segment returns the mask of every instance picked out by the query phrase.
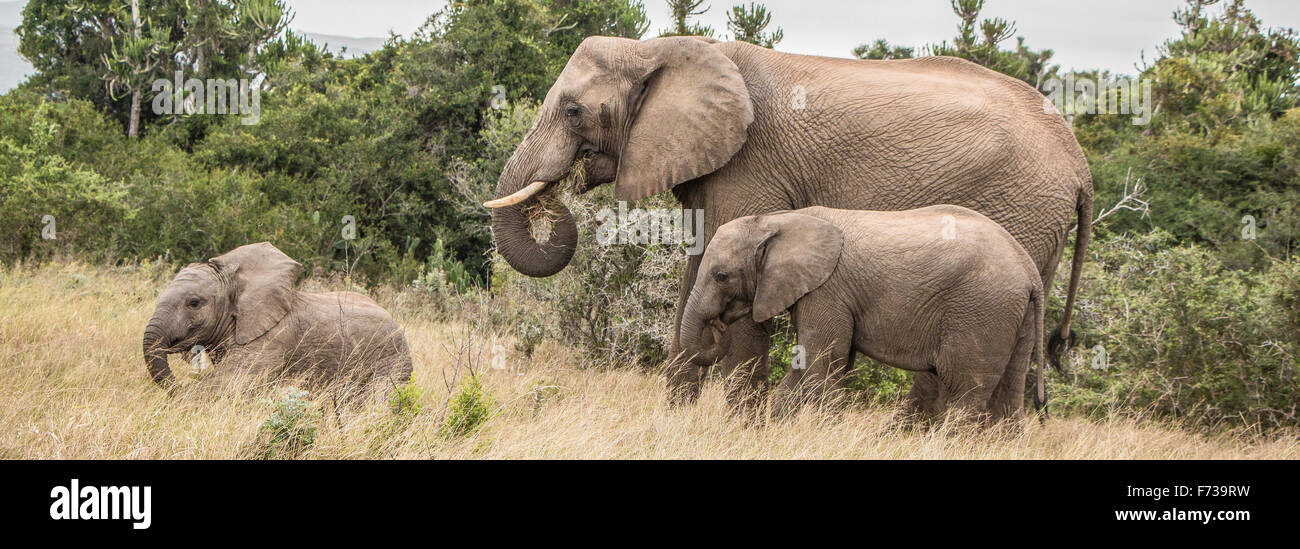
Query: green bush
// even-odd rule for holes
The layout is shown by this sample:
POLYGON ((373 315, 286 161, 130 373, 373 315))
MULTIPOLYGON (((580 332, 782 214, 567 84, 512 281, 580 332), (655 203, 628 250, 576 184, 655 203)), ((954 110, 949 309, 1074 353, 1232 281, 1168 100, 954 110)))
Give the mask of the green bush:
POLYGON ((269 403, 273 408, 272 414, 259 426, 258 449, 255 456, 259 459, 294 458, 299 456, 314 444, 319 421, 319 415, 305 390, 294 388, 283 389, 279 399, 269 403))
POLYGON ((126 193, 93 170, 64 155, 82 148, 84 138, 94 142, 96 133, 86 133, 81 124, 91 129, 104 127, 102 116, 90 109, 89 104, 77 101, 56 103, 40 99, 29 93, 14 92, 0 99, 0 180, 0 233, 7 236, 0 244, 0 260, 21 259, 37 254, 46 256, 55 251, 94 253, 113 236, 115 228, 132 220, 136 212, 124 203, 126 193))
POLYGON ((479 279, 471 274, 463 263, 449 255, 441 240, 437 240, 421 272, 412 283, 415 287, 424 289, 438 293, 452 292, 459 293, 465 292, 479 285, 479 279))
MULTIPOLYGON (((1142 198, 1152 204, 1148 216, 1117 216, 1106 221, 1109 231, 1145 233, 1159 228, 1175 237, 1175 244, 1198 244, 1213 248, 1230 267, 1255 268, 1267 266, 1257 248, 1261 246, 1271 255, 1281 256, 1300 245, 1300 109, 1293 109, 1277 120, 1262 120, 1237 133, 1216 138, 1180 133, 1138 137, 1105 151, 1089 150, 1093 176, 1097 192, 1096 209, 1103 210, 1115 204, 1134 181, 1141 180, 1148 190, 1142 198), (1241 238, 1246 215, 1254 219, 1255 241, 1241 238)), ((1080 128, 1081 141, 1092 126, 1080 128)))
POLYGON ((421 412, 420 400, 423 395, 423 390, 416 384, 413 378, 407 384, 394 390, 389 399, 390 408, 397 417, 409 420, 421 412))
POLYGON ((443 424, 439 432, 444 438, 452 438, 466 435, 475 431, 491 417, 492 398, 484 389, 476 376, 471 375, 450 402, 443 424))
POLYGON ((1296 374, 1300 359, 1300 325, 1296 305, 1300 297, 1300 261, 1268 259, 1268 268, 1257 271, 1230 269, 1209 250, 1196 246, 1178 246, 1168 233, 1158 231, 1138 236, 1111 236, 1094 240, 1084 276, 1085 284, 1076 314, 1076 330, 1083 336, 1065 381, 1052 374, 1049 392, 1057 408, 1089 415, 1112 413, 1148 413, 1206 424, 1293 426, 1300 424, 1297 407, 1300 398, 1296 374))

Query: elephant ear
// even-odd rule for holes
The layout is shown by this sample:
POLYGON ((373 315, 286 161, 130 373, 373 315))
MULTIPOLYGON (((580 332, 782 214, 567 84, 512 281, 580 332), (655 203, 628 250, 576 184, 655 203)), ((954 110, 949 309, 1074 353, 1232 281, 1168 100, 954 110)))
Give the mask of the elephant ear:
POLYGON ((294 283, 302 271, 301 265, 267 242, 242 246, 209 261, 217 271, 230 279, 234 286, 235 328, 235 342, 241 346, 260 337, 277 324, 292 308, 295 297, 294 283))
POLYGON ((640 95, 630 130, 620 157, 615 186, 616 196, 621 200, 634 200, 662 192, 682 183, 715 171, 728 162, 745 143, 747 129, 754 119, 754 112, 746 84, 737 66, 713 44, 690 37, 653 38, 636 44, 641 55, 648 58, 649 64, 642 81, 644 88, 640 95))
POLYGON ((767 233, 755 250, 757 280, 752 314, 755 322, 764 322, 789 308, 799 299, 826 282, 838 264, 843 245, 843 236, 839 228, 822 219, 805 214, 784 213, 758 217, 759 230, 767 233))

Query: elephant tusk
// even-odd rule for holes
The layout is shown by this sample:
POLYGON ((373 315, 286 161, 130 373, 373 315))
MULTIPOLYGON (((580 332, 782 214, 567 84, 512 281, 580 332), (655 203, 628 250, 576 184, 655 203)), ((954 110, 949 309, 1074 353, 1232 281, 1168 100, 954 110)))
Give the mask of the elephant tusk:
POLYGON ((539 192, 549 184, 549 182, 543 181, 535 181, 522 189, 508 196, 488 201, 483 204, 486 208, 501 208, 515 205, 526 200, 539 192))

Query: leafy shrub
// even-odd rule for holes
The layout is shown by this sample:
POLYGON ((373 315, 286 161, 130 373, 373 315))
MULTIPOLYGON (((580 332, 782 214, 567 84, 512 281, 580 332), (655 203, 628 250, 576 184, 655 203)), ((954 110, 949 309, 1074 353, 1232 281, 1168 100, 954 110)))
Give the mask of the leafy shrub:
POLYGON ((462 262, 450 256, 440 238, 435 243, 420 273, 412 283, 415 288, 442 294, 450 292, 458 293, 465 292, 478 285, 478 278, 472 275, 462 262))
POLYGON ((1108 230, 1146 233, 1160 228, 1176 238, 1175 244, 1195 243, 1212 247, 1231 268, 1266 267, 1265 256, 1258 253, 1258 245, 1277 257, 1300 245, 1300 145, 1300 109, 1293 109, 1280 119, 1260 121, 1239 133, 1216 138, 1178 133, 1139 138, 1103 152, 1090 152, 1093 176, 1098 193, 1096 204, 1099 210, 1117 202, 1129 182, 1140 179, 1149 190, 1143 198, 1151 203, 1149 216, 1117 216, 1107 220, 1108 230), (1247 214, 1254 219, 1255 240, 1247 240, 1241 237, 1247 214))
POLYGON ((313 412, 314 405, 308 398, 309 394, 299 388, 289 388, 282 391, 280 398, 273 402, 267 402, 273 406, 272 414, 259 426, 259 447, 257 454, 258 459, 295 458, 314 444, 318 426, 319 414, 313 412))
POLYGON ((484 390, 476 376, 471 375, 450 402, 446 416, 439 432, 444 438, 452 438, 466 435, 475 431, 491 417, 491 408, 493 401, 490 395, 484 390))
POLYGON ((414 379, 411 379, 407 384, 394 390, 389 399, 390 407, 396 417, 408 419, 418 415, 421 411, 420 399, 423 397, 423 390, 419 388, 414 379))
MULTIPOLYGON (((574 215, 580 231, 578 247, 569 266, 556 275, 543 279, 532 279, 516 273, 498 256, 494 256, 492 292, 494 296, 529 314, 515 320, 519 338, 526 340, 540 332, 584 349, 591 358, 606 364, 630 361, 646 366, 657 365, 665 359, 672 340, 672 327, 679 288, 686 257, 681 246, 658 243, 600 245, 595 235, 599 226, 597 214, 601 208, 618 208, 611 189, 606 186, 580 196, 567 196, 563 199, 574 215)), ((670 197, 654 197, 627 206, 631 208, 678 208, 670 197)))
POLYGON ((1268 269, 1256 271, 1230 269, 1209 250, 1196 246, 1176 246, 1169 233, 1159 231, 1137 236, 1120 235, 1094 240, 1084 278, 1085 284, 1077 311, 1077 331, 1083 336, 1065 382, 1052 374, 1051 398, 1059 407, 1085 414, 1141 411, 1208 424, 1260 425, 1271 427, 1300 425, 1296 371, 1300 361, 1296 304, 1299 297, 1300 261, 1270 259, 1268 269))
POLYGON ((859 353, 854 367, 845 383, 848 390, 867 402, 877 405, 891 405, 901 402, 911 388, 913 380, 913 373, 875 361, 859 353))
POLYGON ((135 212, 123 203, 126 193, 93 170, 65 156, 65 150, 79 148, 83 130, 75 129, 84 122, 90 128, 103 127, 103 118, 83 102, 56 103, 36 97, 32 94, 15 92, 0 101, 0 174, 0 233, 8 236, 0 244, 0 259, 23 258, 36 253, 47 255, 56 249, 86 253, 95 251, 117 225, 132 218, 135 212))
POLYGON ((1212 246, 1228 267, 1261 269, 1268 266, 1255 244, 1277 257, 1296 249, 1300 226, 1300 111, 1295 108, 1300 94, 1295 81, 1300 69, 1300 36, 1290 29, 1269 28, 1239 2, 1225 3, 1223 10, 1212 14, 1202 2, 1188 0, 1188 6, 1174 13, 1181 34, 1163 44, 1155 61, 1143 70, 1139 77, 1151 85, 1154 113, 1149 126, 1133 126, 1128 116, 1080 115, 1074 119, 1075 133, 1089 158, 1099 207, 1115 203, 1131 179, 1142 181, 1149 190, 1143 198, 1151 203, 1150 216, 1121 218, 1111 223, 1111 230, 1145 233, 1159 228, 1175 236, 1178 243, 1212 246), (1256 242, 1239 238, 1248 216, 1252 216, 1259 232, 1256 242))

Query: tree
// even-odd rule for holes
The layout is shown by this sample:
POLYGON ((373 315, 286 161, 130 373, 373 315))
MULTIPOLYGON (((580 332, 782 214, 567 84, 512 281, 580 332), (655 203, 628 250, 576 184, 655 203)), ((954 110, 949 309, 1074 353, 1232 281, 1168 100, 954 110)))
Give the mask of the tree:
POLYGON ((732 33, 735 40, 747 42, 771 49, 783 39, 783 30, 778 27, 774 31, 766 33, 764 31, 770 23, 771 15, 763 5, 751 3, 747 7, 742 5, 733 6, 727 14, 727 27, 732 33))
POLYGON ((567 58, 587 36, 610 36, 640 39, 649 29, 651 23, 641 0, 546 0, 546 7, 553 22, 543 31, 557 50, 557 54, 567 58))
MULTIPOLYGON (((131 34, 120 38, 123 44, 118 49, 116 37, 111 37, 112 51, 103 55, 103 61, 107 71, 103 76, 110 93, 115 97, 118 90, 129 93, 130 99, 129 119, 127 133, 128 137, 135 138, 138 134, 143 88, 161 75, 160 69, 164 64, 171 45, 165 30, 149 25, 151 31, 148 36, 143 35, 142 30, 146 23, 141 19, 138 0, 131 0, 129 12, 131 34)), ((126 19, 126 6, 122 5, 116 14, 117 18, 126 19)))
MULTIPOLYGON (((1186 33, 1194 37, 1206 22, 1203 12, 1205 8, 1218 3, 1221 0, 1187 0, 1188 8, 1184 9, 1175 10, 1173 16, 1175 22, 1185 29, 1186 33)), ((1235 0, 1232 7, 1235 14, 1240 8, 1241 0, 1235 0)))
POLYGON ((862 44, 853 49, 854 56, 860 59, 870 59, 883 60, 912 58, 915 49, 896 45, 891 46, 885 39, 878 39, 870 44, 862 44))
MULTIPOLYGON (((83 0, 75 3, 61 0, 30 0, 23 9, 23 20, 17 31, 19 42, 18 50, 36 71, 27 84, 35 88, 61 92, 73 98, 84 98, 94 103, 97 109, 125 121, 129 111, 129 104, 124 98, 115 98, 102 80, 105 69, 103 59, 114 51, 114 41, 132 35, 131 19, 122 17, 122 3, 109 0, 83 0)), ((151 1, 145 11, 151 14, 153 6, 151 1)))
POLYGON ((132 0, 128 3, 110 0, 31 0, 24 8, 23 24, 18 28, 20 53, 32 63, 37 72, 31 79, 31 86, 93 101, 100 110, 121 120, 130 136, 136 136, 143 123, 153 117, 151 112, 141 110, 142 96, 152 81, 183 71, 193 78, 237 79, 256 69, 255 60, 262 48, 282 34, 291 18, 282 0, 132 0))
POLYGON ((959 18, 958 33, 950 44, 946 41, 926 47, 931 55, 941 55, 959 57, 1021 80, 1040 89, 1043 82, 1051 78, 1060 67, 1048 64, 1054 52, 1047 49, 1036 52, 1025 47, 1023 38, 1018 38, 1017 50, 1000 50, 1000 43, 1015 35, 1015 23, 1001 18, 978 19, 985 0, 951 0, 953 11, 959 18))
POLYGON ((659 31, 661 36, 699 36, 714 37, 714 31, 712 27, 698 23, 690 23, 689 18, 707 13, 709 7, 699 8, 705 0, 667 0, 672 15, 673 27, 659 31))
POLYGON ((183 15, 184 38, 180 50, 192 73, 200 78, 223 77, 257 71, 256 54, 268 43, 282 34, 292 19, 292 15, 282 0, 188 0, 183 15))
POLYGON ((1185 126, 1195 132, 1209 134, 1233 131, 1241 124, 1264 118, 1277 118, 1296 105, 1300 91, 1295 84, 1300 72, 1300 37, 1291 29, 1264 29, 1254 14, 1244 7, 1242 0, 1233 0, 1217 18, 1208 14, 1205 9, 1219 0, 1187 0, 1187 8, 1174 11, 1173 18, 1182 28, 1180 36, 1165 42, 1160 48, 1157 59, 1143 74, 1155 82, 1153 92, 1164 122, 1179 127, 1185 126))
MULTIPOLYGON (((1015 23, 1001 18, 979 19, 985 0, 951 0, 952 10, 960 18, 957 35, 951 40, 923 47, 923 54, 959 57, 1021 80, 1042 91, 1045 83, 1054 78, 1060 67, 1049 63, 1054 53, 1049 49, 1035 51, 1028 48, 1023 37, 1018 37, 1015 50, 1002 50, 1000 44, 1015 34, 1015 23)), ((852 53, 860 59, 897 59, 913 57, 914 49, 889 44, 887 40, 879 39, 872 43, 859 45, 852 53)))

